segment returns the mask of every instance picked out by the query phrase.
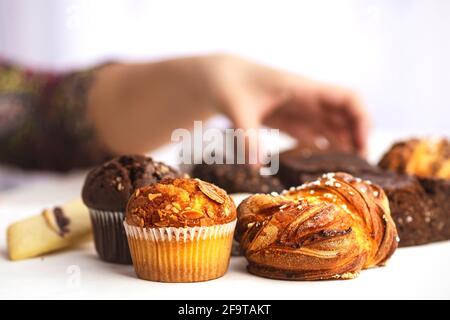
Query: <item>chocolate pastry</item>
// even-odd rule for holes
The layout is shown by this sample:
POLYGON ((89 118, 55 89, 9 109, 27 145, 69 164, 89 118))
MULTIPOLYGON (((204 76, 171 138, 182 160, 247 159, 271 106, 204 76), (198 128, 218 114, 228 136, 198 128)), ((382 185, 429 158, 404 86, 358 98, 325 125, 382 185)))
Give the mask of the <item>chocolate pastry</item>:
POLYGON ((260 276, 277 279, 296 280, 354 279, 362 269, 384 265, 397 247, 397 234, 395 225, 390 215, 388 202, 385 194, 380 187, 344 173, 330 173, 317 180, 278 195, 253 195, 242 202, 238 208, 238 220, 236 239, 240 242, 249 263, 248 268, 249 272, 260 276))
MULTIPOLYGON (((427 216, 425 221, 427 225, 427 240, 419 238, 419 235, 414 235, 418 243, 446 240, 450 239, 450 205, 448 200, 450 197, 450 141, 444 138, 438 139, 412 139, 394 144, 390 149, 383 157, 379 163, 380 168, 391 170, 396 172, 409 174, 417 178, 424 190, 431 204, 431 214, 427 216)), ((414 221, 418 215, 410 215, 409 220, 414 221)), ((416 231, 420 231, 420 226, 416 231)))
POLYGON ((379 167, 397 172, 424 177, 431 177, 443 179, 450 179, 450 141, 444 138, 439 139, 412 139, 396 143, 392 146, 382 158, 379 163, 379 167))
POLYGON ((389 200, 391 214, 396 224, 400 240, 399 246, 402 247, 423 244, 436 241, 436 233, 443 232, 435 228, 441 225, 441 218, 437 209, 432 200, 415 177, 406 175, 396 174, 392 172, 380 171, 378 173, 364 174, 360 177, 366 179, 381 186, 385 192, 389 200))
POLYGON ((302 149, 293 149, 280 154, 280 166, 278 175, 281 181, 286 187, 297 186, 305 182, 314 180, 318 177, 327 172, 336 172, 340 171, 349 173, 354 175, 358 175, 363 172, 372 172, 378 170, 370 165, 366 160, 361 158, 354 154, 338 152, 324 152, 309 154, 305 154, 302 149))
POLYGON ((214 164, 208 165, 203 163, 195 166, 194 167, 191 174, 193 176, 212 183, 224 189, 229 193, 260 193, 281 192, 284 188, 279 180, 277 176, 262 176, 259 171, 259 168, 248 165, 240 164, 214 164))
POLYGON ((182 176, 176 170, 160 162, 154 161, 151 158, 140 155, 129 155, 115 158, 93 169, 88 175, 84 184, 82 192, 82 198, 87 207, 99 210, 116 211, 125 211, 126 205, 130 196, 136 188, 158 182, 164 178, 182 176))
POLYGON ((433 204, 434 212, 433 216, 430 220, 431 230, 431 241, 435 241, 450 240, 450 234, 450 179, 423 178, 419 178, 420 183, 431 200, 433 204))

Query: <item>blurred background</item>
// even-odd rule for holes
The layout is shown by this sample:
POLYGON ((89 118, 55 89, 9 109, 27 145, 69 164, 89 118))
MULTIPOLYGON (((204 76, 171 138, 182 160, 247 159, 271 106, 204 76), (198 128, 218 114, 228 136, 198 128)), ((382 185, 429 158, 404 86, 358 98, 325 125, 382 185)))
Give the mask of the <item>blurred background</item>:
MULTIPOLYGON (((369 160, 376 162, 393 141, 413 136, 434 135, 450 135, 450 1, 446 0, 343 0, 337 1, 325 0, 305 1, 270 0, 224 1, 200 0, 183 1, 121 0, 0 0, 0 57, 37 69, 53 71, 61 71, 91 66, 99 63, 116 60, 137 61, 148 61, 180 56, 223 51, 239 55, 267 64, 318 79, 350 87, 359 92, 372 115, 375 129, 369 142, 369 160)), ((31 173, 0 167, 0 189, 8 189, 31 179, 31 173)), ((156 158, 174 166, 174 150, 169 146, 151 153, 156 158)), ((280 145, 281 150, 291 145, 293 141, 280 145)), ((225 123, 220 116, 213 125, 225 123)), ((42 174, 36 173, 36 181, 42 181, 42 174)))
POLYGON ((107 0, 0 0, 0 56, 30 66, 48 70, 65 70, 111 60, 152 60, 176 56, 223 51, 237 54, 318 79, 349 86, 360 92, 372 114, 377 130, 400 131, 405 133, 450 134, 450 0, 411 0, 391 1, 387 0, 295 1, 274 0, 226 1, 196 0, 189 1, 107 0))

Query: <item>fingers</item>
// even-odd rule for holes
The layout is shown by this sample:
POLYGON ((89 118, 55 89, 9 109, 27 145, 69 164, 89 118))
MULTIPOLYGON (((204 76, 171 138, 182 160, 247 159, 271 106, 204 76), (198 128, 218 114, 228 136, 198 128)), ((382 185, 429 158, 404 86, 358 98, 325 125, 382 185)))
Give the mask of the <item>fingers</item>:
POLYGON ((371 124, 370 123, 370 118, 364 105, 358 95, 346 89, 327 85, 323 85, 320 89, 320 98, 325 109, 329 112, 339 112, 344 121, 344 129, 350 130, 351 138, 354 146, 356 150, 360 155, 365 156, 366 154, 367 142, 371 124))
POLYGON ((367 142, 371 125, 369 116, 361 100, 355 95, 350 95, 344 105, 347 109, 353 131, 353 136, 355 145, 358 151, 362 156, 366 156, 367 148, 367 142))
POLYGON ((309 131, 318 133, 325 138, 328 134, 336 144, 335 148, 356 151, 364 155, 370 125, 370 121, 363 104, 357 95, 346 89, 324 84, 286 72, 255 64, 244 62, 239 63, 241 73, 228 72, 229 79, 224 86, 224 111, 231 119, 236 127, 246 130, 259 128, 263 122, 271 126, 290 133, 299 132, 297 126, 301 124, 309 131))

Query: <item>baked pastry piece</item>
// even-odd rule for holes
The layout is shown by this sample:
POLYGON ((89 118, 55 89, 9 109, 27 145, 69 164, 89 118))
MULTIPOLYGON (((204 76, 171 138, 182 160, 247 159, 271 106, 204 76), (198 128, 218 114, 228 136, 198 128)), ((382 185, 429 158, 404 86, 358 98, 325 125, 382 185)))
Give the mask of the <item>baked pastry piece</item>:
POLYGON ((248 269, 253 274, 276 279, 305 280, 340 279, 350 279, 356 277, 362 269, 383 265, 394 252, 397 247, 397 231, 390 214, 388 202, 384 192, 380 187, 344 173, 330 173, 313 182, 301 186, 279 195, 266 195, 260 194, 249 197, 238 206, 238 222, 236 236, 249 262, 248 269))
POLYGON ((90 216, 92 223, 96 250, 100 258, 104 261, 125 264, 131 264, 131 257, 123 225, 125 210, 129 198, 136 188, 158 182, 164 178, 169 177, 176 177, 181 175, 176 170, 162 163, 141 155, 124 155, 113 159, 92 169, 87 176, 82 191, 82 197, 85 204, 89 209, 90 216))
POLYGON ((435 241, 450 240, 450 234, 450 179, 421 178, 418 178, 420 183, 431 200, 433 205, 433 215, 429 220, 430 226, 430 241, 435 241))
MULTIPOLYGON (((444 138, 438 139, 412 139, 394 144, 379 162, 379 166, 384 169, 388 169, 400 173, 405 173, 416 177, 426 193, 432 211, 423 211, 426 213, 431 212, 431 214, 426 216, 425 222, 426 222, 427 237, 420 238, 420 227, 414 228, 412 237, 417 238, 416 243, 423 243, 450 239, 450 204, 448 200, 450 197, 450 141, 444 138)), ((412 215, 408 218, 411 222, 417 220, 417 215, 412 215)))
POLYGON ((355 155, 338 153, 324 153, 305 156, 295 151, 285 152, 280 157, 280 178, 286 186, 297 186, 320 177, 324 173, 336 170, 348 172, 365 180, 371 181, 383 188, 389 200, 391 214, 397 226, 400 239, 399 247, 423 244, 450 238, 449 202, 444 200, 450 196, 448 184, 441 179, 429 178, 418 178, 414 176, 387 171, 371 165, 366 161, 355 155))
POLYGON ((260 193, 281 192, 284 188, 277 176, 262 176, 257 167, 243 164, 212 164, 210 165, 203 163, 201 164, 195 165, 191 173, 191 176, 210 182, 224 189, 229 193, 260 193))
POLYGON ((412 139, 396 143, 392 146, 382 158, 379 163, 379 167, 400 173, 404 173, 424 177, 431 177, 445 179, 450 179, 450 141, 444 138, 439 139, 412 139))
POLYGON ((305 154, 303 149, 293 149, 280 154, 280 166, 278 175, 281 181, 286 187, 297 186, 304 182, 314 180, 318 177, 327 172, 346 172, 356 176, 366 172, 372 172, 377 170, 364 159, 352 153, 334 152, 323 152, 309 153, 305 154))
POLYGON ((162 163, 142 155, 124 155, 112 159, 92 169, 87 176, 82 191, 82 197, 85 204, 90 208, 95 208, 96 210, 115 211, 125 211, 126 206, 129 198, 136 188, 158 182, 164 178, 182 176, 178 171, 162 163))
POLYGON ((91 239, 92 233, 88 210, 84 205, 80 198, 53 208, 46 209, 41 214, 30 217, 14 223, 8 227, 7 234, 8 253, 11 260, 20 260, 43 255, 47 253, 75 246, 91 239))
POLYGON ((212 184, 196 179, 166 179, 158 183, 137 189, 130 199, 127 208, 126 218, 124 223, 136 273, 142 279, 167 282, 186 282, 203 281, 218 278, 226 272, 229 262, 232 242, 236 221, 236 208, 233 201, 225 191, 212 184))
POLYGON ((388 197, 391 214, 396 224, 400 240, 399 246, 401 247, 424 244, 430 242, 437 241, 436 234, 441 234, 443 225, 441 224, 442 218, 438 213, 438 210, 430 197, 415 177, 380 170, 379 172, 375 173, 361 175, 361 178, 366 179, 382 187, 388 197))

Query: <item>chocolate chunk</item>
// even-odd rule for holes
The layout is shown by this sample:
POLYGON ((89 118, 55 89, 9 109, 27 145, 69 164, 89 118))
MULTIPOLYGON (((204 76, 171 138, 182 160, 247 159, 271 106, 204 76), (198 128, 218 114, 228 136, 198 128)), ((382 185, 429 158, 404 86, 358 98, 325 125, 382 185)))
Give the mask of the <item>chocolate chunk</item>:
POLYGON ((57 225, 59 229, 59 233, 63 238, 64 236, 64 235, 70 231, 68 227, 70 223, 70 219, 65 215, 63 210, 59 207, 54 207, 53 212, 55 219, 57 225))

